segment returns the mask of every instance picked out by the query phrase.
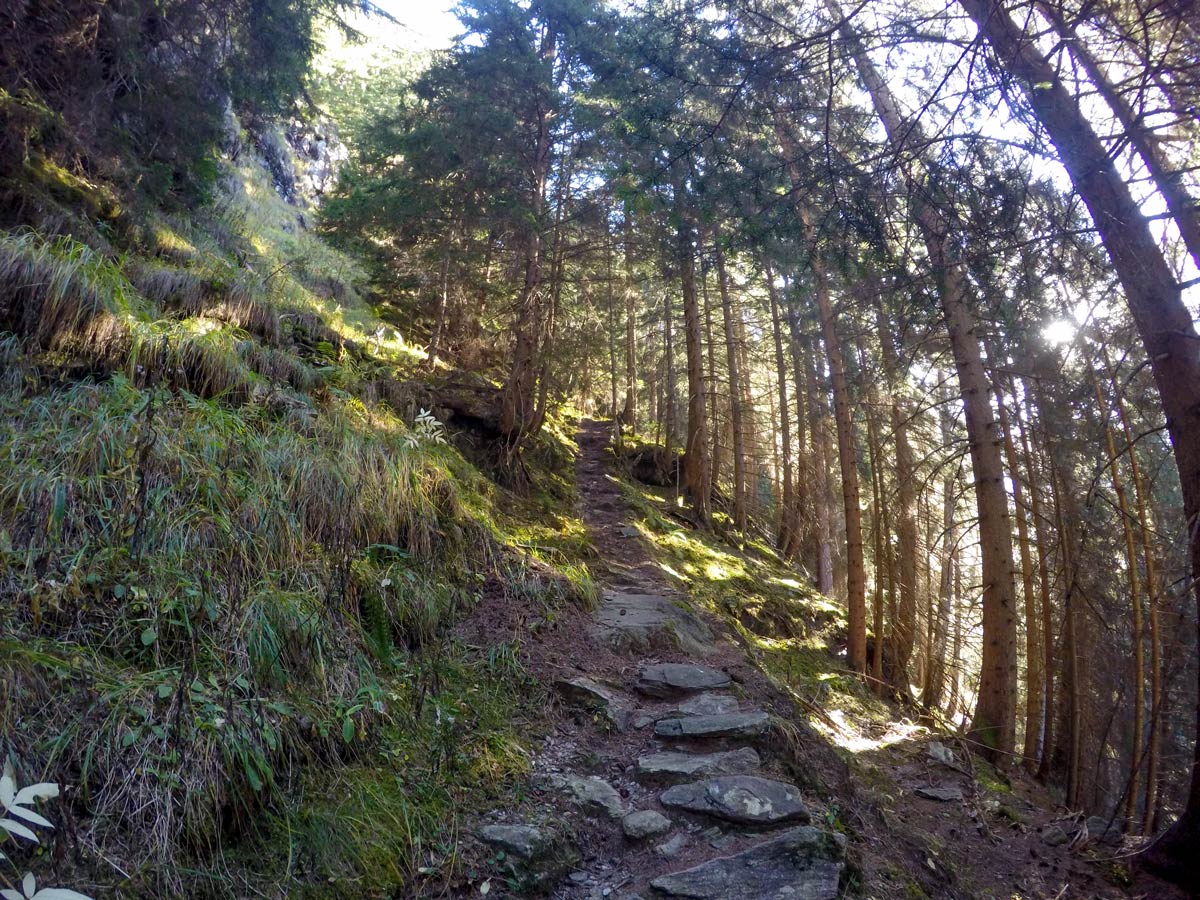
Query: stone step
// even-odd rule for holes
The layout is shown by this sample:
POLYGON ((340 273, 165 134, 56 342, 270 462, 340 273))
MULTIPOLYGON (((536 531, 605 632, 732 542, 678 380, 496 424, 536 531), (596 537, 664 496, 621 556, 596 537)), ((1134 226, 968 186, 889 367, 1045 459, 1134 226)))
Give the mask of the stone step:
POLYGON ((670 787, 660 795, 662 806, 703 815, 740 825, 762 827, 790 823, 809 823, 811 814, 802 799, 801 792, 795 785, 751 775, 725 775, 670 787))
POLYGON ((679 697, 700 692, 728 687, 732 683, 729 675, 721 670, 701 665, 674 663, 665 663, 647 666, 642 669, 636 687, 638 691, 647 696, 659 698, 679 697))
POLYGON ((747 747, 729 751, 701 754, 694 754, 679 752, 664 752, 638 757, 635 773, 640 780, 651 781, 677 781, 725 774, 744 774, 757 770, 761 765, 761 759, 755 750, 747 747))
POLYGON ((691 898, 695 900, 833 900, 837 897, 844 864, 845 839, 842 835, 823 832, 813 827, 801 826, 785 832, 734 855, 709 860, 692 868, 653 879, 650 886, 667 896, 691 898))
POLYGON ((761 710, 663 719, 655 724, 655 734, 661 737, 677 739, 707 739, 741 737, 756 737, 766 732, 770 724, 770 716, 761 710))
POLYGON ((676 709, 662 718, 671 717, 682 717, 723 714, 737 712, 739 707, 737 699, 729 694, 710 692, 705 692, 694 696, 680 703, 676 709))
POLYGON ((646 652, 658 648, 677 648, 692 654, 706 654, 714 651, 714 636, 710 628, 697 616, 666 597, 657 595, 605 591, 595 617, 593 635, 602 643, 619 652, 646 652))

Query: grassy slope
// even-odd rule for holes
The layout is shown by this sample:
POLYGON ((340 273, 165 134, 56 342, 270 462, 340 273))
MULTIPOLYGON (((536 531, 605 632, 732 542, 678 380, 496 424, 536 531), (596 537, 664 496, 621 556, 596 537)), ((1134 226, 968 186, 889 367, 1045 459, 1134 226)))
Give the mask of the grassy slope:
MULTIPOLYGON (((402 415, 420 353, 385 331, 358 293, 359 270, 297 225, 295 211, 277 199, 262 168, 249 161, 229 173, 228 197, 200 214, 117 213, 98 219, 91 208, 116 204, 102 187, 64 178, 21 185, 40 220, 75 238, 0 232, 0 687, 0 751, 11 754, 24 781, 50 777, 78 787, 58 831, 75 852, 52 858, 6 846, 18 865, 100 896, 383 896, 455 878, 456 814, 501 795, 527 764, 523 746, 538 700, 511 647, 461 647, 450 632, 486 585, 510 591, 515 602, 554 604, 586 598, 592 587, 579 558, 581 525, 558 512, 572 487, 559 476, 553 493, 524 500, 504 495, 449 446, 414 431, 402 415)), ((552 433, 542 456, 564 460, 570 448, 552 433)))

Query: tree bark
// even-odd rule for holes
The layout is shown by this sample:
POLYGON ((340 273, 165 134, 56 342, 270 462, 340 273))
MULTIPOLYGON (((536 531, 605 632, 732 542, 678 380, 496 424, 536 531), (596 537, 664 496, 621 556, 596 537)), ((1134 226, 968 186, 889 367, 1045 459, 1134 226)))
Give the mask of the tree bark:
POLYGON ((625 206, 623 259, 624 265, 626 330, 625 353, 625 398, 622 419, 626 425, 636 429, 637 419, 636 323, 637 311, 637 293, 634 269, 633 244, 633 225, 631 204, 625 206))
POLYGON ((769 298, 777 380, 779 428, 780 432, 782 476, 782 494, 777 525, 777 547, 785 558, 789 555, 793 544, 792 526, 795 501, 793 494, 793 464, 789 405, 787 385, 787 371, 784 352, 780 305, 772 267, 765 261, 763 266, 769 298))
POLYGON ((684 308, 688 393, 688 415, 684 463, 686 487, 697 519, 705 523, 709 521, 711 487, 709 482, 708 443, 703 379, 704 367, 700 316, 696 286, 694 228, 685 193, 686 189, 684 176, 678 171, 674 174, 677 262, 680 267, 682 295, 684 308))
POLYGON ((733 517, 735 530, 744 534, 747 529, 746 486, 746 450, 745 445, 743 391, 741 381, 742 372, 738 350, 737 335, 734 319, 738 313, 735 309, 719 233, 714 233, 714 251, 719 290, 721 295, 726 347, 729 385, 729 397, 733 442, 732 452, 733 468, 733 517))
POLYGON ((1032 560, 1024 491, 1018 457, 1004 395, 998 380, 994 380, 994 384, 1000 428, 1012 486, 1018 538, 1021 579, 1023 593, 1026 646, 1026 696, 1023 747, 1024 766, 1031 771, 1036 769, 1036 751, 1040 717, 1040 700, 1042 681, 1040 665, 1039 621, 1037 614, 1032 560))

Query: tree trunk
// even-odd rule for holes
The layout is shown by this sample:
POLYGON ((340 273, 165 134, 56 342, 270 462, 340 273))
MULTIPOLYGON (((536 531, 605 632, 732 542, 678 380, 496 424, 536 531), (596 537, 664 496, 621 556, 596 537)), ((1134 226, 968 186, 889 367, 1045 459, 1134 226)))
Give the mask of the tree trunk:
POLYGON ((994 384, 1000 427, 1012 485, 1017 529, 1024 608, 1026 671, 1025 685, 1026 695, 1023 749, 1024 765, 1029 772, 1037 769, 1036 752, 1039 729, 1042 679, 1039 634, 1039 620, 1037 614, 1032 560, 1025 498, 1019 463, 1004 395, 997 379, 994 384))
MULTIPOLYGON (((1002 463, 991 405, 991 393, 970 308, 970 286, 945 212, 938 208, 930 176, 914 162, 905 173, 914 197, 914 214, 936 278, 963 401, 967 433, 975 481, 983 586, 983 652, 977 703, 969 735, 992 762, 1007 762, 1015 742, 1016 654, 1016 627, 1012 543, 1002 463)), ((909 140, 916 146, 925 146, 917 124, 904 121, 892 94, 833 0, 826 2, 841 23, 840 32, 849 46, 861 77, 895 150, 906 153, 909 140)))
MULTIPOLYGON (((540 289, 542 281, 542 232, 546 203, 546 192, 551 159, 552 137, 551 128, 552 112, 545 97, 539 97, 535 119, 536 133, 532 166, 532 183, 529 224, 524 243, 525 251, 524 280, 518 300, 513 360, 502 398, 500 429, 505 436, 510 454, 515 452, 534 420, 535 359, 540 315, 540 289)), ((543 60, 553 61, 556 51, 556 31, 546 27, 540 51, 543 60)))
POLYGON ((1132 624, 1133 658, 1133 703, 1132 742, 1128 780, 1126 785, 1124 814, 1127 825, 1134 821, 1139 793, 1143 749, 1145 664, 1143 642, 1143 622, 1139 563, 1133 526, 1133 516, 1119 465, 1120 461, 1108 405, 1104 397, 1098 377, 1093 369, 1091 379, 1098 412, 1103 424, 1111 484, 1117 501, 1117 509, 1121 522, 1125 548, 1132 624))
POLYGON ((666 405, 664 423, 665 443, 668 459, 676 445, 677 437, 676 411, 677 388, 674 357, 674 314, 670 290, 663 292, 665 377, 666 393, 666 405))
POLYGON ((626 326, 625 359, 625 399, 622 419, 626 425, 636 429, 637 419, 636 325, 637 307, 637 293, 634 269, 633 246, 633 225, 631 205, 627 203, 625 208, 624 261, 626 326))
MULTIPOLYGON (((719 381, 716 362, 716 343, 714 333, 712 305, 710 301, 709 283, 707 267, 702 265, 701 278, 704 312, 705 338, 709 388, 708 392, 708 409, 711 432, 711 462, 709 482, 712 492, 717 493, 720 489, 721 465, 721 428, 722 418, 719 413, 719 381)), ((703 235, 699 244, 703 248, 703 235)))
POLYGON ((746 453, 743 416, 744 412, 740 362, 734 318, 738 313, 735 309, 726 269, 720 234, 714 232, 715 262, 719 288, 721 296, 727 355, 727 363, 729 383, 729 399, 732 425, 733 494, 734 528, 743 535, 747 529, 746 488, 746 453))
POLYGON ((810 269, 813 276, 814 296, 819 311, 834 397, 834 409, 845 516, 847 555, 848 662, 853 671, 866 673, 866 628, 865 565, 862 540, 860 493, 850 394, 844 357, 837 330, 835 314, 829 291, 827 277, 809 211, 801 205, 798 210, 808 243, 810 269))
POLYGON ((709 519, 711 487, 709 482, 708 443, 703 380, 704 362, 701 335, 701 325, 696 286, 694 229, 685 194, 686 187, 683 175, 677 171, 675 178, 677 261, 680 267, 682 295, 684 308, 688 393, 688 420, 684 462, 686 487, 697 518, 706 523, 709 519))
POLYGON ((828 424, 828 414, 824 406, 829 397, 820 398, 820 380, 817 373, 815 341, 809 341, 805 354, 806 372, 809 396, 810 431, 813 435, 814 447, 814 459, 813 463, 815 507, 817 531, 816 564, 817 590, 832 598, 834 587, 833 558, 833 513, 831 507, 831 486, 829 482, 830 463, 832 454, 828 424))
POLYGON ((793 469, 789 405, 787 387, 787 371, 784 354, 780 304, 772 270, 768 262, 763 264, 769 299, 777 379, 779 429, 780 433, 782 474, 782 494, 777 527, 777 546, 785 558, 789 555, 793 542, 792 529, 794 500, 793 491, 793 469))
MULTIPOLYGON (((1051 750, 1054 744, 1053 733, 1055 706, 1053 651, 1054 646, 1053 607, 1051 599, 1050 544, 1041 498, 1041 486, 1047 480, 1044 474, 1040 477, 1025 420, 1032 420, 1029 385, 1024 385, 1024 416, 1019 409, 1016 419, 1021 440, 1026 472, 1029 476, 1029 506, 1038 554, 1038 577, 1041 618, 1041 667, 1043 682, 1041 693, 1041 730, 1036 777, 1044 781, 1049 777, 1051 750)), ((1014 382, 1012 395, 1017 398, 1014 382)))
MULTIPOLYGON (((885 376, 889 386, 892 433, 896 448, 895 467, 897 483, 897 536, 899 544, 899 595, 898 616, 892 627, 896 633, 894 665, 898 677, 907 675, 916 632, 917 586, 917 559, 920 551, 916 513, 917 504, 914 457, 908 435, 908 412, 901 395, 902 377, 895 345, 879 292, 875 291, 877 322, 885 376)), ((907 688, 907 682, 896 685, 903 690, 907 688)))

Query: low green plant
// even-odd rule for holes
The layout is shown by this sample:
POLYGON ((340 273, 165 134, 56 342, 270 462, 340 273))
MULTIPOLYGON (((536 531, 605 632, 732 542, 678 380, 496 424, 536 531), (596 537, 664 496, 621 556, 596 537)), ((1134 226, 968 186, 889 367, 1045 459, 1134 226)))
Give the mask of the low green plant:
MULTIPOLYGON (((31 784, 22 788, 18 785, 11 762, 7 762, 0 776, 0 831, 9 839, 22 840, 36 844, 41 843, 34 828, 53 829, 53 824, 34 809, 36 801, 53 799, 59 796, 59 785, 48 782, 31 784)), ((27 871, 19 882, 19 888, 0 888, 0 897, 4 900, 92 900, 87 895, 65 888, 38 888, 35 876, 27 871)), ((0 861, 8 861, 8 857, 0 850, 0 861)))

